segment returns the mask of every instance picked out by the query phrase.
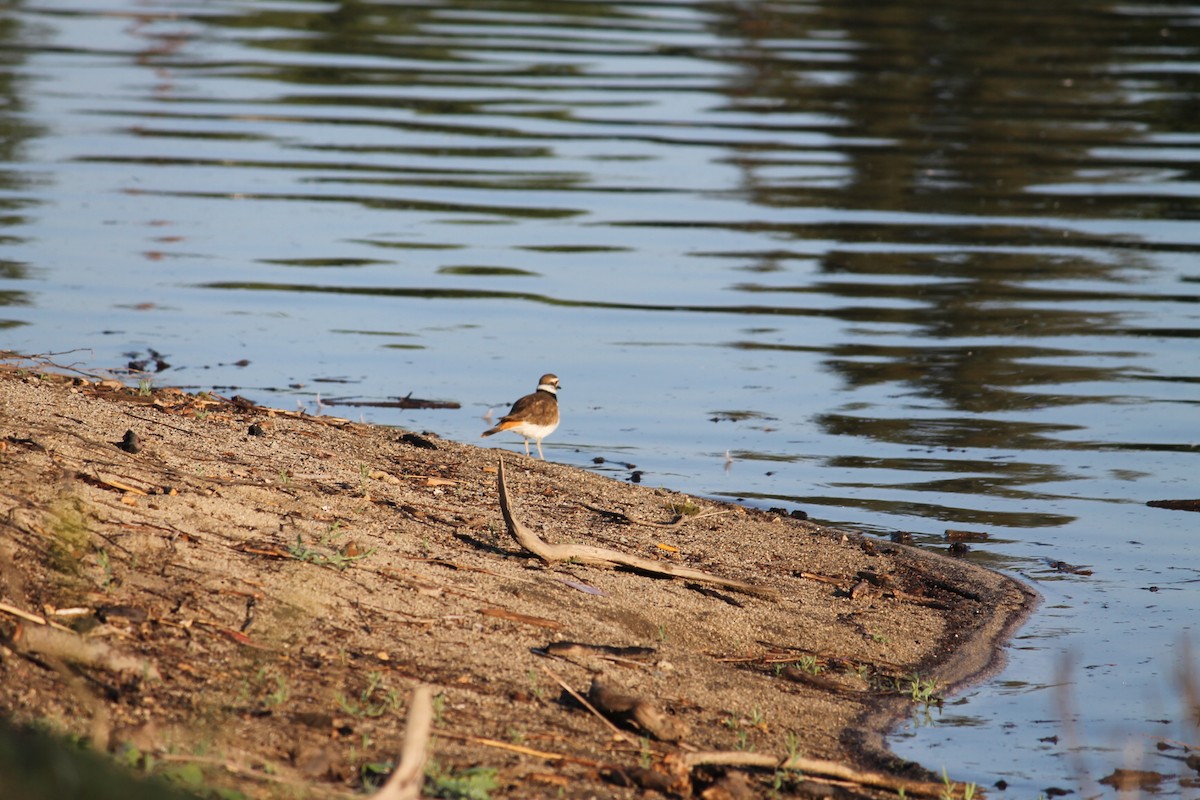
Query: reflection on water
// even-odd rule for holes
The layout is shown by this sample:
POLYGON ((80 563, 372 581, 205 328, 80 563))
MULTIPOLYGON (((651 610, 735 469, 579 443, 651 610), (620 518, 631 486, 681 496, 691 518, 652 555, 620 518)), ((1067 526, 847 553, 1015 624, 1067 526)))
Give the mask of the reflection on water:
MULTIPOLYGON (((0 247, 7 249, 24 241, 18 229, 29 222, 28 209, 38 202, 26 190, 31 182, 30 178, 20 167, 25 142, 43 132, 28 119, 24 92, 27 88, 24 79, 18 76, 23 61, 20 51, 11 45, 32 35, 19 20, 8 18, 0 20, 0 76, 0 247)), ((0 255, 0 332, 23 325, 24 321, 18 316, 9 317, 6 308, 30 305, 30 293, 19 286, 32 277, 30 264, 0 255)))
POLYGON ((25 2, 3 22, 0 197, 0 345, 34 353, 88 347, 70 359, 100 369, 162 351, 173 366, 154 380, 241 393, 272 405, 316 402, 331 383, 350 400, 381 401, 410 393, 461 403, 463 411, 374 411, 373 419, 476 442, 486 410, 512 401, 538 373, 562 375, 564 424, 546 446, 551 458, 627 476, 634 467, 591 467, 594 455, 641 469, 647 482, 766 505, 798 506, 825 520, 875 532, 912 531, 919 546, 944 548, 943 529, 967 525, 990 533, 968 556, 1036 582, 1048 601, 1014 646, 1011 669, 899 743, 905 755, 988 785, 1001 776, 1023 796, 1086 779, 1040 739, 1057 726, 1050 690, 1056 659, 1068 651, 1113 670, 1079 670, 1078 685, 1115 698, 1075 720, 1089 747, 1148 751, 1156 719, 1185 720, 1122 688, 1166 679, 1194 607, 1193 575, 1176 569, 1191 540, 1188 516, 1144 508, 1144 500, 1194 494, 1200 231, 1200 136, 1194 128, 1200 14, 1188 4, 1001 3, 642 3, 508 2, 343 3, 25 2), (1053 572, 1047 558, 1093 566, 1092 577, 1053 572))

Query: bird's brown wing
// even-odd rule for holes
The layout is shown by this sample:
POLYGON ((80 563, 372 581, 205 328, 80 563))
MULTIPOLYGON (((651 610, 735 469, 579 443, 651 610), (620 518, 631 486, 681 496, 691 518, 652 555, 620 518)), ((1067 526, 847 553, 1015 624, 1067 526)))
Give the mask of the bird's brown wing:
POLYGON ((509 413, 500 419, 501 425, 507 422, 519 422, 527 419, 532 415, 538 412, 545 412, 548 407, 556 404, 554 398, 547 393, 541 392, 524 396, 514 403, 509 413))

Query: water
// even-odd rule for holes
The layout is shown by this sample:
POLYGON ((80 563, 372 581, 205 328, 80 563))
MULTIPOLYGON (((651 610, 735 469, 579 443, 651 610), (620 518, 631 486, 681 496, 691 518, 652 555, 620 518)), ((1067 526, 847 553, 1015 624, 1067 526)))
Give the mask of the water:
MULTIPOLYGON (((548 457, 628 479, 635 465, 648 483, 765 506, 803 509, 819 520, 880 534, 909 530, 924 547, 944 548, 948 528, 988 531, 969 557, 1033 583, 1045 602, 1013 642, 1006 671, 896 732, 898 753, 987 786, 1004 779, 1011 797, 1032 797, 1052 786, 1102 794, 1095 781, 1119 765, 1187 774, 1162 739, 1199 744, 1176 679, 1183 653, 1196 655, 1197 517, 1144 506, 1148 499, 1200 497, 1196 487, 1200 312, 1200 134, 1195 130, 1200 8, 1182 3, 869 3, 287 2, 63 1, 14 4, 1 23, 0 346, 100 370, 160 353, 170 367, 147 378, 477 441, 487 410, 502 411, 546 370, 561 375, 564 424, 545 445, 548 457), (409 394, 461 403, 461 410, 415 411, 324 404, 341 400, 380 402, 409 394), (1051 561, 1088 567, 1090 575, 1055 570, 1051 561)), ((1167 780, 1163 796, 1200 797, 1186 781, 1167 780)))

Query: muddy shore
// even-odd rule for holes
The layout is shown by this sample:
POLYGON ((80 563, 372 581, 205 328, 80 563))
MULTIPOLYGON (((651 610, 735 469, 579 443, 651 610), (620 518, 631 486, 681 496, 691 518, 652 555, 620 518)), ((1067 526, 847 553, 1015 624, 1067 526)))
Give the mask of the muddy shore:
POLYGON ((509 441, 487 450, 412 432, 274 410, 211 395, 134 388, 11 359, 0 363, 0 716, 75 736, 137 771, 250 798, 368 796, 397 762, 411 690, 431 684, 435 710, 428 789, 475 781, 494 798, 689 796, 896 796, 896 780, 913 797, 933 775, 888 753, 882 736, 894 722, 998 667, 1002 644, 1035 604, 1035 595, 1016 581, 962 561, 765 512, 602 477, 580 469, 529 458, 509 441), (496 469, 502 454, 514 516, 546 542, 597 546, 747 584, 753 591, 627 569, 601 569, 574 560, 545 564, 516 543, 501 515, 496 469), (603 699, 594 686, 653 708, 664 729, 611 712, 607 725, 570 694, 603 699), (852 777, 735 763, 737 753, 842 765, 852 777), (732 754, 725 762, 703 763, 696 753, 732 754))

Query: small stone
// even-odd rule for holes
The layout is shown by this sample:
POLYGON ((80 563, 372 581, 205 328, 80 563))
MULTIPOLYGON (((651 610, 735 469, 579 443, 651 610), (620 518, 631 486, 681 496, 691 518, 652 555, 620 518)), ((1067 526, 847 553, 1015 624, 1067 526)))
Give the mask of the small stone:
POLYGON ((140 439, 135 432, 131 430, 127 430, 121 442, 116 445, 119 449, 131 454, 136 454, 141 450, 140 439))
POLYGON ((425 437, 411 432, 406 433, 399 437, 398 441, 405 444, 421 449, 438 450, 437 445, 425 437))

